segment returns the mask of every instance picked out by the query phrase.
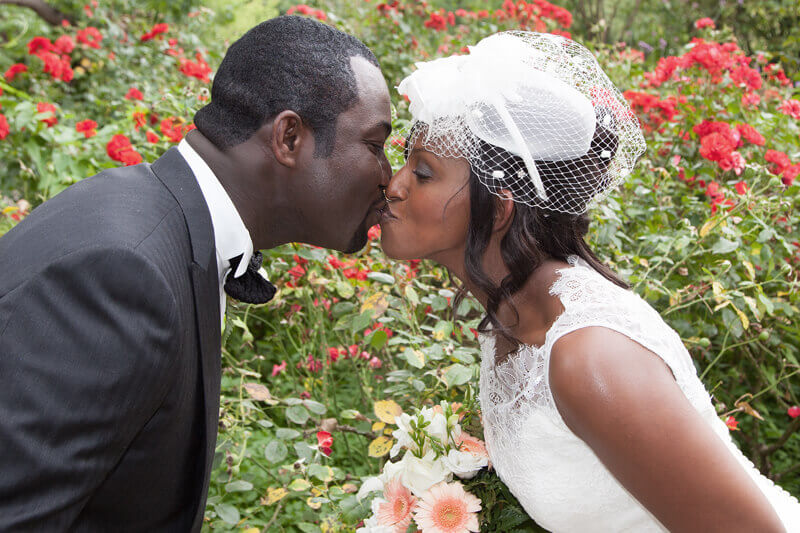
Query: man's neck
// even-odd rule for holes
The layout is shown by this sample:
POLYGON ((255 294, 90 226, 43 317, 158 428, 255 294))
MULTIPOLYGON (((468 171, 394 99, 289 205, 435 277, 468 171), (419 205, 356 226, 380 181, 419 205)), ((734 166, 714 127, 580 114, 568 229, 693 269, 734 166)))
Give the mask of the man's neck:
POLYGON ((289 241, 281 239, 279 228, 274 222, 276 213, 282 211, 279 207, 281 195, 271 187, 268 179, 260 176, 254 163, 242 164, 242 157, 251 162, 263 159, 263 154, 241 154, 242 149, 223 152, 198 130, 187 133, 186 140, 210 168, 230 198, 248 230, 256 250, 272 248, 289 241))

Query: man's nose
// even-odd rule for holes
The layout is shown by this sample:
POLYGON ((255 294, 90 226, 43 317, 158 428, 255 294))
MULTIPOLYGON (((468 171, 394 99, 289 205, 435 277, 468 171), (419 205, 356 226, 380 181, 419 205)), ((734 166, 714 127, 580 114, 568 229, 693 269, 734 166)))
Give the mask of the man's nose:
POLYGON ((392 169, 384 150, 379 156, 380 166, 379 187, 385 188, 389 185, 392 175, 392 169))

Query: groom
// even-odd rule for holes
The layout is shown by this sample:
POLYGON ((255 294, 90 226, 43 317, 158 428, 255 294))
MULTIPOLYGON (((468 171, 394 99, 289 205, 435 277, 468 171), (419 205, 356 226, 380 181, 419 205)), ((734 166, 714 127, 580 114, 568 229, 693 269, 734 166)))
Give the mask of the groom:
POLYGON ((261 259, 250 261, 254 251, 297 241, 354 253, 366 244, 368 227, 377 222, 390 172, 382 147, 391 129, 389 93, 374 56, 359 40, 318 22, 298 17, 279 17, 256 26, 230 47, 214 79, 211 102, 193 117, 198 129, 154 163, 110 170, 82 181, 35 209, 30 216, 0 239, 0 531, 199 531, 202 523, 218 424, 220 376, 220 326, 225 304, 223 289, 245 301, 264 302, 275 290, 256 272, 261 259))

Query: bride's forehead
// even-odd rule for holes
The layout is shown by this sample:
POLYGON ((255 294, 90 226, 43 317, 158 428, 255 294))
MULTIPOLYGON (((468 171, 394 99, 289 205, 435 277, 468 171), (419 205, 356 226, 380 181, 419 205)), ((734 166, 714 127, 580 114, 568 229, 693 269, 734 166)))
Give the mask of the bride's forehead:
POLYGON ((454 134, 447 132, 433 134, 425 127, 421 127, 412 131, 407 140, 409 151, 408 156, 417 151, 427 152, 441 159, 466 159, 468 156, 459 144, 454 134))

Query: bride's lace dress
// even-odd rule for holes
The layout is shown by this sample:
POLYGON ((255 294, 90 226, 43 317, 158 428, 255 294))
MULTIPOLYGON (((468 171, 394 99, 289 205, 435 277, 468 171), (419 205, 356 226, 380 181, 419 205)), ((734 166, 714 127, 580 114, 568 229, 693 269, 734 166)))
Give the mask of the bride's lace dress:
POLYGON ((730 451, 752 477, 774 507, 789 532, 800 532, 800 503, 787 492, 759 473, 733 442, 726 426, 718 417, 707 392, 698 378, 690 356, 679 337, 644 300, 634 293, 614 285, 577 257, 569 259, 572 267, 562 269, 550 292, 561 299, 564 310, 548 331, 542 347, 524 346, 500 365, 495 363, 494 339, 490 336, 481 337, 482 353, 480 395, 486 441, 491 460, 498 474, 534 520, 546 529, 557 532, 629 532, 665 531, 664 527, 619 484, 586 444, 566 426, 557 410, 548 382, 549 353, 557 339, 574 330, 589 326, 601 326, 624 334, 658 355, 669 365, 681 389, 695 408, 726 444, 730 451))

